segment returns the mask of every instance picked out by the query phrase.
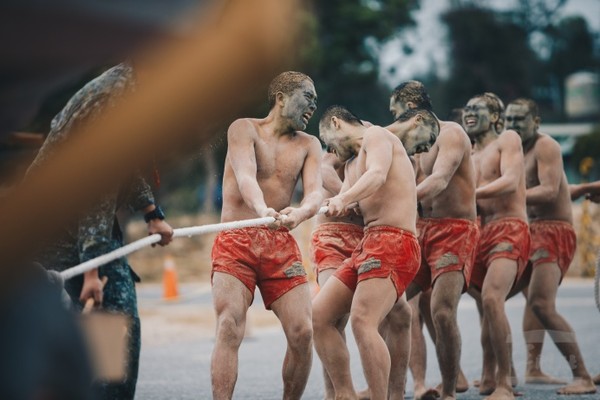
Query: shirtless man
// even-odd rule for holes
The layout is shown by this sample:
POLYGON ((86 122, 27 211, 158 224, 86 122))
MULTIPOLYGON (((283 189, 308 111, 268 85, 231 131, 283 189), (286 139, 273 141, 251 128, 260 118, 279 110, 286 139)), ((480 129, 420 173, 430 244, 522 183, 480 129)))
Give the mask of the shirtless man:
POLYGON ((544 382, 552 378, 540 372, 539 359, 544 331, 546 329, 567 361, 573 373, 574 382, 558 390, 558 394, 573 394, 596 393, 596 388, 586 368, 573 330, 563 317, 557 312, 555 303, 557 291, 561 281, 568 269, 575 253, 576 243, 569 186, 564 171, 560 145, 551 137, 538 131, 540 121, 537 104, 533 100, 521 98, 509 103, 506 112, 507 128, 516 131, 521 137, 525 159, 527 213, 530 225, 531 247, 529 258, 531 274, 527 291, 527 304, 524 316, 523 328, 528 346, 532 351, 528 352, 526 382, 544 382))
MULTIPOLYGON (((312 234, 310 249, 311 259, 316 274, 319 287, 323 287, 327 281, 342 264, 344 260, 348 259, 362 239, 364 226, 362 216, 352 212, 338 217, 323 215, 317 216, 317 226, 312 234)), ((344 177, 344 163, 332 152, 323 153, 321 174, 323 181, 323 186, 321 192, 324 198, 330 198, 340 193, 344 177)), ((335 392, 331 381, 325 369, 323 369, 325 392, 325 400, 331 400, 335 399, 335 392)), ((338 322, 336 326, 341 335, 345 338, 345 328, 347 324, 348 316, 344 315, 338 322)))
POLYGON ((321 290, 313 305, 313 321, 315 332, 315 346, 323 364, 332 381, 337 399, 357 399, 351 378, 348 352, 342 337, 335 326, 335 321, 349 312, 353 331, 358 345, 364 372, 371 391, 371 400, 387 400, 390 365, 390 357, 384 341, 378 331, 379 325, 404 292, 409 282, 414 278, 420 263, 420 252, 416 235, 416 188, 413 168, 407 154, 413 154, 418 148, 430 146, 440 130, 432 115, 424 110, 415 111, 409 119, 402 124, 400 139, 385 129, 377 126, 366 128, 358 118, 343 107, 333 106, 325 112, 320 123, 320 137, 345 164, 345 179, 340 194, 328 200, 329 215, 341 216, 358 203, 366 227, 363 239, 350 258, 338 269, 321 290))
MULTIPOLYGON (((417 223, 422 254, 422 262, 419 272, 407 290, 407 298, 411 298, 421 292, 432 288, 431 303, 431 314, 435 332, 443 332, 443 340, 434 340, 442 378, 441 399, 455 399, 457 381, 459 376, 461 341, 457 321, 457 307, 462 293, 467 289, 474 260, 475 247, 479 237, 479 231, 476 221, 475 186, 475 172, 471 154, 471 142, 463 128, 455 122, 439 121, 440 133, 430 150, 420 153, 417 159, 417 169, 422 176, 417 186, 417 198, 422 207, 422 216, 417 223)), ((396 88, 390 99, 390 110, 396 118, 402 119, 402 113, 416 108, 432 110, 431 102, 423 84, 417 81, 407 81, 396 88)), ((415 398, 420 399, 425 390, 415 391, 415 398)), ((387 127, 394 134, 397 122, 387 127)), ((432 389, 430 395, 437 397, 441 394, 432 389)), ((469 387, 463 374, 463 386, 469 387)))
POLYGON ((212 275, 213 299, 217 320, 216 338, 211 367, 213 399, 231 399, 237 378, 238 364, 238 350, 244 335, 247 311, 253 300, 255 285, 259 286, 266 309, 272 309, 282 325, 288 344, 283 366, 284 399, 299 399, 304 391, 312 361, 312 338, 310 293, 298 246, 288 231, 316 213, 322 201, 320 168, 321 158, 321 147, 318 139, 302 132, 316 108, 317 95, 312 80, 306 75, 296 72, 283 72, 272 81, 269 88, 270 113, 263 119, 238 119, 230 125, 228 132, 228 151, 224 168, 222 222, 226 222, 263 217, 274 217, 276 222, 270 227, 261 227, 234 229, 220 233, 215 240, 212 251, 212 275), (294 189, 299 177, 302 178, 304 197, 299 208, 290 206, 294 189))
POLYGON ((511 381, 512 346, 510 340, 510 328, 504 307, 506 297, 523 273, 529 253, 530 241, 525 202, 525 177, 524 162, 520 137, 513 130, 506 130, 500 135, 497 129, 503 110, 497 96, 486 93, 471 98, 464 109, 463 124, 468 134, 474 142, 473 155, 477 177, 476 199, 480 212, 482 225, 481 236, 471 277, 469 292, 479 301, 483 312, 482 325, 483 367, 480 385, 480 395, 492 394, 487 399, 514 399, 511 381))

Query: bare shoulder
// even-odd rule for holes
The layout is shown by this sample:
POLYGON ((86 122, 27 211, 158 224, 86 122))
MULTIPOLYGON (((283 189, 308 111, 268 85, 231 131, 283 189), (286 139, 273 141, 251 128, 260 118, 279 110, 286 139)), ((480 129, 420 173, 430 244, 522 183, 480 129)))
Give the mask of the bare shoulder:
POLYGON ((440 135, 444 133, 450 133, 456 135, 466 135, 466 133, 461 125, 455 122, 451 121, 440 121, 440 135))
POLYGON ((450 143, 460 143, 464 146, 470 151, 471 147, 469 138, 466 132, 461 125, 455 122, 451 121, 440 121, 440 132, 437 140, 442 142, 446 141, 450 143))
POLYGON ((506 130, 499 135, 498 142, 501 147, 522 147, 522 144, 520 136, 516 131, 512 130, 506 130))
POLYGON ((553 138, 547 134, 539 133, 539 136, 535 144, 535 149, 536 153, 561 154, 561 148, 559 143, 553 138))
POLYGON ((301 145, 306 147, 307 148, 314 148, 318 147, 319 151, 322 148, 320 140, 315 136, 314 136, 302 131, 296 131, 296 138, 301 144, 301 145))
POLYGON ((257 128, 258 120, 251 118, 240 118, 231 123, 228 129, 228 138, 233 139, 238 138, 242 136, 247 137, 252 137, 256 136, 257 132, 257 128))
POLYGON ((394 138, 398 138, 394 135, 388 130, 380 126, 376 125, 372 125, 366 128, 364 135, 364 139, 378 138, 379 139, 383 138, 387 138, 391 139, 394 138))

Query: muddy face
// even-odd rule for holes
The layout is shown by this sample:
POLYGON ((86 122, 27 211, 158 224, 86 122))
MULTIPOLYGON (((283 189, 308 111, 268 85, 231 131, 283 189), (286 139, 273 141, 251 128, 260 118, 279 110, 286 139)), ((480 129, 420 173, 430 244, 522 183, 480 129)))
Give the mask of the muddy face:
POLYGON ((402 114, 408 110, 408 107, 407 107, 399 102, 400 101, 395 101, 393 97, 391 97, 390 100, 390 104, 389 109, 395 121, 401 114, 402 114))
POLYGON ((464 128, 472 139, 482 133, 486 132, 492 129, 493 117, 485 101, 480 98, 472 98, 464 108, 462 119, 464 128))
POLYGON ((425 152, 428 152, 435 142, 437 138, 435 131, 428 126, 420 122, 405 135, 402 141, 408 155, 412 155, 425 152))
POLYGON ((506 114, 506 119, 507 129, 511 129, 516 131, 520 135, 523 142, 527 142, 534 137, 537 131, 538 127, 537 121, 530 112, 526 105, 516 104, 511 104, 507 107, 506 114))
POLYGON ((352 143, 350 136, 346 134, 340 129, 336 129, 332 126, 331 128, 320 130, 320 137, 327 147, 328 151, 336 155, 340 161, 344 162, 356 155, 352 143))
POLYGON ((289 125, 292 130, 305 130, 308 123, 313 114, 316 109, 317 96, 314 86, 310 81, 307 80, 302 83, 301 87, 294 90, 291 95, 285 96, 285 100, 281 115, 284 119, 288 121, 289 125))

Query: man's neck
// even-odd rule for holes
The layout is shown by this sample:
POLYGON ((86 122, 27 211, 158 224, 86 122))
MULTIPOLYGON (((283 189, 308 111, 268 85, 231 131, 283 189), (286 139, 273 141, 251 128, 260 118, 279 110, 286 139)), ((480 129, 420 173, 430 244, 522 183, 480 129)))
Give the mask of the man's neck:
POLYGON ((480 150, 484 148, 489 144, 498 138, 499 135, 492 129, 489 130, 484 132, 483 132, 475 137, 475 148, 476 150, 480 150))
POLYGON ((527 140, 522 142, 523 152, 525 154, 526 154, 534 148, 537 141, 540 135, 539 132, 535 132, 535 133, 531 138, 527 140))

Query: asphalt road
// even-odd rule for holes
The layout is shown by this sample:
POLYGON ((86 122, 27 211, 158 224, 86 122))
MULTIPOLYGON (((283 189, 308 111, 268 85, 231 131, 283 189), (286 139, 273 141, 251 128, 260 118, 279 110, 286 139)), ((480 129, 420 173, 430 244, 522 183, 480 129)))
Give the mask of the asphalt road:
MULTIPOLYGON (((212 313, 210 290, 207 284, 191 284, 180 287, 181 297, 178 302, 165 302, 161 300, 161 287, 157 285, 140 285, 139 293, 143 338, 140 373, 136 399, 150 400, 167 399, 210 399, 210 357, 213 346, 214 317, 212 313)), ((258 295, 250 311, 250 332, 240 348, 239 375, 233 399, 280 399, 282 394, 280 371, 286 345, 283 333, 273 316, 264 309, 258 295)), ((600 374, 600 313, 594 303, 592 280, 566 280, 559 290, 558 308, 575 330, 588 369, 592 375, 600 374)), ((566 399, 555 394, 556 386, 523 384, 525 365, 525 346, 521 329, 524 299, 521 295, 507 301, 506 308, 514 337, 513 356, 520 383, 516 389, 524 393, 522 399, 566 399)), ((474 301, 465 294, 459 306, 459 320, 463 342, 462 367, 470 382, 479 378, 481 365, 480 328, 474 301)), ((547 335, 542 358, 542 367, 546 373, 566 379, 571 377, 569 367, 547 335)), ((323 390, 320 361, 315 353, 310 377, 303 399, 323 399, 323 390)), ((366 387, 357 350, 350 329, 347 330, 355 385, 359 389, 366 387)), ((428 360, 427 383, 433 386, 441 381, 432 342, 428 341, 428 360)), ((467 393, 459 394, 458 399, 483 399, 472 386, 467 393)), ((412 398, 412 379, 409 374, 406 398, 412 398)), ((567 398, 588 399, 600 399, 600 394, 567 398)))

